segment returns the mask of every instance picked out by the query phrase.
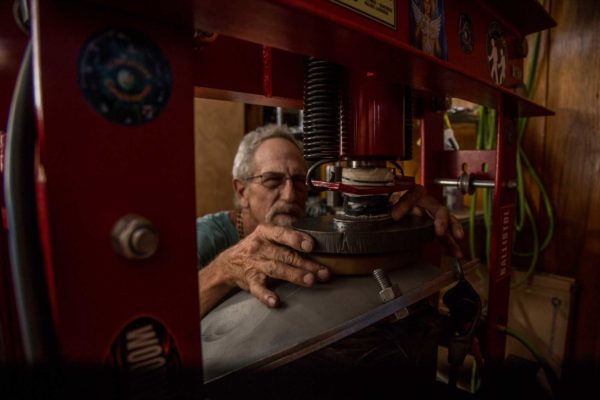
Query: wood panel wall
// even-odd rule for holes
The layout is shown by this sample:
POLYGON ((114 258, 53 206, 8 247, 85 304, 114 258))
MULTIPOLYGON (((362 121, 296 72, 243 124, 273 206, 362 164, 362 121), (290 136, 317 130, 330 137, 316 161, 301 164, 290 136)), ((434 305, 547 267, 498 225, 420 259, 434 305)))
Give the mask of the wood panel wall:
MULTIPOLYGON (((577 280, 577 287, 573 329, 568 345, 567 359, 572 368, 566 368, 566 372, 575 371, 569 379, 579 380, 582 371, 586 377, 600 377, 600 52, 600 2, 593 0, 553 0, 549 6, 552 15, 558 25, 549 32, 541 61, 535 99, 556 112, 555 116, 531 122, 526 133, 525 148, 533 164, 545 183, 556 214, 556 227, 553 241, 541 257, 539 267, 543 271, 572 277, 577 280)), ((545 230, 548 226, 538 190, 532 188, 533 199, 536 205, 538 222, 545 230)))
POLYGON ((198 216, 233 208, 233 193, 231 171, 235 154, 244 133, 244 104, 232 102, 196 98, 194 102, 195 124, 196 210, 198 216))

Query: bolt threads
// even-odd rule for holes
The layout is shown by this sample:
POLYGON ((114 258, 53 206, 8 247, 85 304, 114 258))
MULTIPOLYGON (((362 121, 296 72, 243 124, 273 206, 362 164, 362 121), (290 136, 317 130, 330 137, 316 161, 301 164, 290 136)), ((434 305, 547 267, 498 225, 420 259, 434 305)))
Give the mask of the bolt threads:
POLYGON ((392 286, 391 282, 383 269, 376 269, 373 271, 373 275, 377 282, 381 290, 388 288, 392 286))

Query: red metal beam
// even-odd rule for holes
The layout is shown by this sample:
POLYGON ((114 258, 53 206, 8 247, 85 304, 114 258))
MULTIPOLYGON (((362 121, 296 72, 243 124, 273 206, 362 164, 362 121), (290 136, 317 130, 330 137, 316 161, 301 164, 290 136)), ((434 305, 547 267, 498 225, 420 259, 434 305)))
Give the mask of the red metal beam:
POLYGON ((503 111, 503 102, 499 101, 497 111, 497 139, 495 185, 492 216, 492 228, 490 260, 488 260, 489 276, 488 311, 486 321, 484 351, 484 356, 490 363, 498 365, 504 358, 505 354, 506 335, 498 330, 498 326, 506 326, 508 319, 508 303, 510 291, 511 267, 511 261, 516 202, 516 191, 506 187, 505 183, 516 178, 517 133, 515 119, 507 118, 503 111))
MULTIPOLYGON (((503 87, 495 85, 481 64, 486 54, 472 58, 470 64, 459 58, 456 62, 439 60, 420 51, 407 44, 407 20, 400 20, 398 31, 394 31, 327 1, 281 0, 253 2, 251 13, 245 0, 232 0, 225 2, 213 0, 196 0, 194 7, 196 28, 220 33, 296 53, 310 55, 377 73, 393 82, 407 84, 416 89, 424 90, 443 95, 461 98, 479 104, 495 107, 498 92, 505 97, 505 112, 510 116, 552 115, 551 111, 532 102, 503 87)), ((485 30, 494 17, 480 10, 482 20, 475 34, 485 38, 485 30)), ((404 7, 400 14, 407 18, 408 2, 401 1, 398 8, 404 7)), ((448 33, 448 41, 456 40, 453 34, 448 33)), ((448 29, 458 29, 448 22, 448 29)), ((480 46, 478 54, 485 51, 480 46)))
POLYGON ((131 321, 149 317, 160 322, 174 343, 182 367, 197 367, 201 365, 195 231, 194 177, 193 92, 191 46, 186 35, 148 20, 94 10, 64 2, 33 1, 35 94, 39 141, 40 176, 38 182, 40 224, 49 282, 54 285, 53 314, 61 359, 70 365, 81 363, 94 367, 102 365, 119 348, 118 337, 125 334, 125 328, 131 321), (104 117, 87 102, 79 77, 82 50, 93 35, 116 26, 140 32, 148 43, 154 43, 166 58, 173 78, 168 102, 156 118, 141 125, 130 125, 114 122, 104 117), (158 230, 160 239, 157 252, 151 257, 143 260, 126 259, 115 252, 111 245, 111 233, 117 221, 131 213, 146 216, 158 230))

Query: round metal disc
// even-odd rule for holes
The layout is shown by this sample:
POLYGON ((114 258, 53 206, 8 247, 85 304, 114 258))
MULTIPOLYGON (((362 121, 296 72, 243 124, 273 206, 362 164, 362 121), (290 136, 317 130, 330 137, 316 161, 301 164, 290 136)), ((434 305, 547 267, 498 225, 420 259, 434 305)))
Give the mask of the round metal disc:
POLYGON ((413 265, 421 259, 421 252, 416 250, 402 252, 379 254, 343 254, 339 255, 333 254, 311 254, 307 256, 321 264, 327 266, 333 275, 370 275, 375 269, 392 270, 413 265))
POLYGON ((435 236, 433 222, 430 218, 410 215, 405 217, 400 221, 360 222, 362 221, 350 222, 346 221, 342 224, 337 223, 332 215, 300 219, 293 224, 294 229, 307 233, 315 240, 316 245, 312 253, 323 254, 348 255, 358 255, 405 252, 421 248, 424 244, 433 240, 435 236))
POLYGON ((274 288, 281 300, 281 308, 269 309, 246 291, 238 292, 205 316, 201 321, 203 368, 205 383, 221 378, 232 373, 250 369, 277 367, 332 343, 392 314, 397 310, 413 304, 452 282, 453 274, 449 272, 447 280, 439 268, 420 263, 411 267, 390 272, 389 279, 398 284, 403 296, 382 304, 377 283, 372 277, 337 277, 327 283, 320 283, 309 288, 294 285, 284 281, 274 288))
MULTIPOLYGON (((371 277, 334 277, 329 283, 320 283, 308 288, 294 285, 288 282, 281 282, 273 288, 281 299, 281 307, 274 309, 268 308, 247 291, 241 291, 229 297, 203 318, 201 322, 203 369, 204 382, 208 383, 256 370, 276 368, 313 352, 376 323, 400 310, 427 298, 456 280, 455 271, 444 271, 438 267, 423 263, 418 263, 387 273, 390 281, 398 284, 402 295, 390 301, 382 303, 377 282, 371 277)), ((474 261, 463 265, 464 274, 469 272, 479 264, 474 261)))

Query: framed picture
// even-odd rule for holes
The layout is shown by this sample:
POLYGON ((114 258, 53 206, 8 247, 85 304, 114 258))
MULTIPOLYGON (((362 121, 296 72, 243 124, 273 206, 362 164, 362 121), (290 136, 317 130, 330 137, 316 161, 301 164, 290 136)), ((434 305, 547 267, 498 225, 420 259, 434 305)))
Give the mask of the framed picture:
POLYGON ((419 49, 428 54, 444 60, 447 60, 447 50, 444 20, 444 5, 443 0, 410 0, 409 5, 410 21, 409 32, 411 45, 419 49))

